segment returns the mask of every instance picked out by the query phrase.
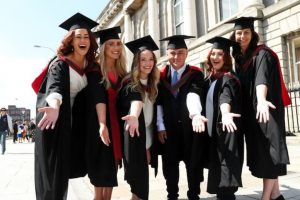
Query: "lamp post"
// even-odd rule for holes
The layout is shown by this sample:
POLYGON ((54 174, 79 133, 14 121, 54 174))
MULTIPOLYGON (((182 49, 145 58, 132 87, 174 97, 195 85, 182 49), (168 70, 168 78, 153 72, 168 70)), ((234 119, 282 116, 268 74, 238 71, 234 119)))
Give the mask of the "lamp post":
POLYGON ((55 51, 51 48, 46 46, 37 45, 35 45, 32 47, 39 48, 44 48, 48 49, 54 53, 55 55, 55 51))

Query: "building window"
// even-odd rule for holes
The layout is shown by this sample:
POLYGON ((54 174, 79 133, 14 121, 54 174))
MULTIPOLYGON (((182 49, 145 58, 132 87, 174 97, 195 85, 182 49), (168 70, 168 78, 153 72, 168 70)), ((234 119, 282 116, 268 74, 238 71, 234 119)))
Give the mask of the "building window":
POLYGON ((295 38, 294 36, 293 38, 288 40, 289 56, 289 69, 290 83, 295 83, 299 84, 300 78, 300 31, 295 38))
POLYGON ((175 30, 175 34, 183 34, 184 30, 184 29, 183 25, 184 27, 183 14, 183 0, 174 0, 174 12, 175 30))
POLYGON ((237 13, 238 11, 238 0, 219 0, 220 14, 220 19, 221 21, 237 13))

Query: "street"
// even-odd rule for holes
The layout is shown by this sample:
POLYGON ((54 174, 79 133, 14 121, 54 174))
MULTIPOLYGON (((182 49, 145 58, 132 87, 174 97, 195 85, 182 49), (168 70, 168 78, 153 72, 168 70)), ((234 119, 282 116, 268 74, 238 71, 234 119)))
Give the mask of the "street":
MULTIPOLYGON (((18 143, 14 144, 10 138, 7 142, 7 150, 5 154, 0 156, 0 200, 35 200, 34 177, 34 143, 18 143)), ((300 200, 300 136, 298 133, 297 136, 291 136, 287 138, 291 165, 288 166, 288 175, 279 178, 282 193, 286 199, 293 200, 300 200)), ((246 166, 243 167, 243 183, 244 187, 239 189, 237 193, 237 199, 242 200, 248 200, 259 199, 262 191, 262 180, 252 177, 246 166)), ((89 182, 88 177, 75 179, 70 181, 68 193, 68 200, 89 200, 93 199, 93 187, 89 182)), ((165 181, 162 175, 162 171, 160 167, 157 178, 154 177, 154 172, 150 169, 150 189, 149 200, 161 200, 166 199, 165 181)), ((120 169, 118 174, 119 186, 113 190, 113 200, 128 200, 131 196, 128 184, 123 179, 123 169, 120 169)), ((185 168, 183 164, 180 166, 181 176, 179 184, 180 191, 179 195, 181 200, 186 200, 187 183, 185 177, 185 168)), ((201 184, 201 199, 210 200, 214 199, 214 195, 206 194, 206 182, 201 184)), ((207 171, 205 171, 205 179, 207 176, 207 171)), ((159 166, 161 167, 161 162, 159 166)))

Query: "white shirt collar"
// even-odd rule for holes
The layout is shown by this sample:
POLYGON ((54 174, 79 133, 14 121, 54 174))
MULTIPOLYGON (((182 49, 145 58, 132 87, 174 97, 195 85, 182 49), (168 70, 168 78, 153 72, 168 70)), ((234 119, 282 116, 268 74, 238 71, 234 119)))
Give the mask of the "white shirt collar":
MULTIPOLYGON (((178 74, 178 75, 179 80, 185 70, 186 68, 186 64, 184 64, 180 69, 176 70, 178 74)), ((172 76, 175 70, 171 64, 171 76, 172 76)))

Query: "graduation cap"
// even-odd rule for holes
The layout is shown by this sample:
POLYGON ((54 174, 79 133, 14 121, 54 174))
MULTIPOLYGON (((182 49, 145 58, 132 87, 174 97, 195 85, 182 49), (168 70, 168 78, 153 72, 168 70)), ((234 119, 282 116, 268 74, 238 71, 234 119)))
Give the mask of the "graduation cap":
POLYGON ((216 37, 210 39, 205 42, 210 43, 214 44, 213 45, 212 48, 215 49, 222 49, 223 51, 230 52, 230 47, 233 46, 238 45, 236 46, 240 45, 238 43, 223 37, 216 36, 216 37))
POLYGON ((195 38, 194 36, 180 35, 172 35, 174 36, 167 37, 160 40, 161 41, 169 41, 167 48, 168 49, 175 49, 186 48, 187 50, 186 42, 185 44, 185 39, 194 38, 195 38))
POLYGON ((239 30, 249 28, 253 30, 254 30, 254 21, 257 20, 262 19, 263 18, 253 17, 239 17, 241 18, 234 19, 227 22, 225 23, 235 23, 234 28, 234 30, 239 30))
POLYGON ((151 36, 149 35, 144 37, 143 37, 136 40, 125 43, 125 44, 130 51, 134 54, 140 50, 145 49, 145 48, 150 50, 153 51, 160 49, 158 47, 151 36))
POLYGON ((80 13, 77 13, 73 15, 73 16, 66 20, 58 26, 64 29, 69 31, 82 28, 89 29, 91 29, 98 25, 98 23, 85 16, 80 13))
POLYGON ((120 32, 121 34, 121 30, 120 26, 115 27, 102 30, 95 32, 94 33, 95 37, 99 37, 100 39, 100 45, 101 45, 108 40, 113 39, 120 39, 119 34, 120 32))

